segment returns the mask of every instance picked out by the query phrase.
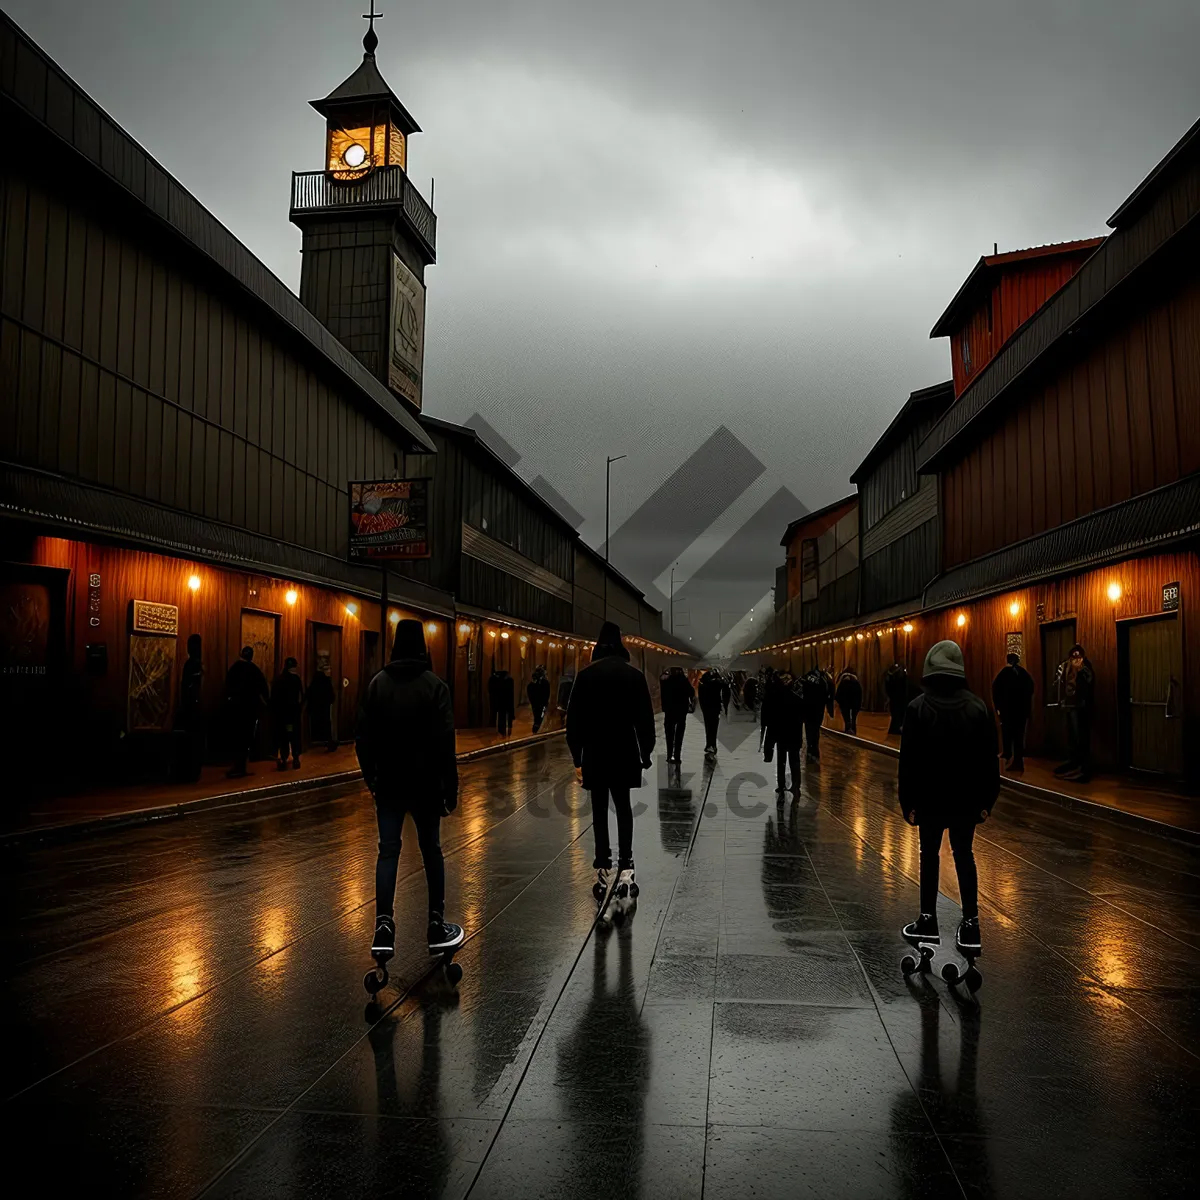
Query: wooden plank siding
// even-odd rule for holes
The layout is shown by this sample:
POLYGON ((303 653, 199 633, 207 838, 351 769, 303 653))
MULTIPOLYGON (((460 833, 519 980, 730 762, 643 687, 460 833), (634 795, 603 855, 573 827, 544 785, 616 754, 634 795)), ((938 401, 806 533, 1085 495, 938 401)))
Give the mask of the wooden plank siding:
POLYGON ((297 355, 293 344, 214 274, 184 255, 163 232, 102 199, 101 190, 56 194, 52 180, 31 178, 8 170, 0 180, 0 215, 4 265, 0 295, 0 346, 6 368, 0 378, 0 458, 99 484, 338 557, 348 554, 348 480, 393 473, 399 466, 405 440, 351 399, 332 373, 297 355))
POLYGON ((944 516, 944 567, 950 567, 1168 483, 1200 469, 1200 277, 1193 275, 1146 307, 1130 314, 1113 328, 1092 337, 1066 362, 1009 409, 991 431, 942 472, 948 500, 944 516), (1029 426, 1028 450, 1023 431, 1029 426))

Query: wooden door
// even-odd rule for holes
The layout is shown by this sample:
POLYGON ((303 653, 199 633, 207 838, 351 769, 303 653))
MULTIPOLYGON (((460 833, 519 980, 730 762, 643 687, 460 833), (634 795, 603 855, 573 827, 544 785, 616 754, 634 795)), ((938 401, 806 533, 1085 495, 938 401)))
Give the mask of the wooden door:
POLYGON ((1041 753, 1047 757, 1056 758, 1065 758, 1068 746, 1067 737, 1066 714, 1058 706, 1057 668, 1067 659, 1071 647, 1076 643, 1076 623, 1072 620, 1043 625, 1041 629, 1043 676, 1042 682, 1045 728, 1041 753))
POLYGON ((1160 773, 1175 777, 1183 775, 1182 654, 1179 620, 1171 616, 1132 623, 1128 626, 1126 644, 1128 688, 1128 766, 1134 769, 1160 773))
MULTIPOLYGON (((343 712, 344 698, 342 654, 341 627, 316 623, 312 623, 312 642, 313 674, 322 673, 328 677, 333 692, 333 701, 329 715, 331 740, 337 741, 348 734, 343 731, 353 728, 352 721, 348 726, 346 716, 343 712)), ((313 707, 310 703, 310 722, 314 742, 323 741, 325 732, 321 718, 322 714, 314 714, 313 707)))
MULTIPOLYGON (((250 646, 254 652, 253 662, 263 673, 269 686, 273 684, 279 672, 277 653, 279 615, 253 610, 242 610, 240 631, 241 647, 250 646)), ((255 760, 262 760, 274 757, 273 735, 269 714, 264 711, 259 716, 259 721, 250 757, 255 760)))

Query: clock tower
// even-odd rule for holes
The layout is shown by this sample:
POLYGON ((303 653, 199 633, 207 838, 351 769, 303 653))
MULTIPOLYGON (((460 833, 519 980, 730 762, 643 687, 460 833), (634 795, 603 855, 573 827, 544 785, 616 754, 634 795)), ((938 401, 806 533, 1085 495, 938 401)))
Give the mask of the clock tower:
POLYGON ((301 301, 366 367, 414 412, 421 409, 425 312, 425 267, 435 262, 436 216, 407 176, 408 138, 421 130, 378 71, 375 56, 378 41, 373 0, 361 65, 327 96, 310 103, 326 120, 323 170, 293 174, 290 218, 302 230, 301 301))

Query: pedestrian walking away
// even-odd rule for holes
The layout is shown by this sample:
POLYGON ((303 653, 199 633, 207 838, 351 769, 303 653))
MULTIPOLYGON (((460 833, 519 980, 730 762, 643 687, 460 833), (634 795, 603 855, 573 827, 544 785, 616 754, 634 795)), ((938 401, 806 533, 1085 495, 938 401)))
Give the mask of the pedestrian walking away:
POLYGON ((723 713, 726 718, 728 718, 730 701, 732 694, 732 689, 728 676, 720 675, 721 691, 721 698, 723 713))
POLYGON ((791 770, 791 791, 798 795, 800 788, 800 753, 804 732, 804 704, 803 683, 792 676, 790 672, 784 671, 777 675, 769 711, 764 713, 764 759, 771 762, 774 751, 778 749, 777 772, 777 794, 787 792, 787 767, 791 770))
POLYGON ((743 686, 743 699, 752 716, 752 722, 757 723, 758 716, 759 683, 756 678, 752 677, 747 679, 743 686))
POLYGON ((908 694, 909 686, 906 668, 898 662, 894 662, 884 674, 884 689, 888 700, 890 719, 888 734, 900 734, 902 729, 904 713, 910 698, 908 694))
POLYGON ((290 748, 293 770, 301 767, 301 712, 305 695, 304 687, 298 673, 298 663, 295 657, 287 657, 284 668, 272 688, 270 702, 273 724, 273 741, 277 756, 277 770, 286 770, 288 763, 288 753, 290 748))
POLYGON ((494 668, 488 682, 488 695, 497 732, 503 737, 508 737, 511 733, 515 710, 515 683, 507 670, 494 668))
POLYGON ((655 719, 649 687, 643 673, 631 664, 617 624, 604 622, 589 664, 578 673, 572 690, 566 718, 566 740, 582 785, 591 797, 593 819, 595 891, 603 897, 614 885, 608 814, 610 796, 616 813, 618 848, 616 891, 636 892, 633 849, 634 825, 630 791, 642 786, 643 771, 650 769, 655 741, 655 719))
POLYGON ((328 663, 319 662, 307 690, 307 702, 309 713, 310 734, 313 744, 324 743, 329 751, 336 749, 337 743, 333 730, 333 708, 335 700, 335 693, 328 663))
POLYGON ((958 951, 976 955, 981 951, 977 873, 973 850, 974 829, 989 818, 999 793, 1000 781, 994 724, 983 701, 968 690, 961 648, 953 640, 936 643, 926 655, 922 680, 924 691, 906 707, 899 758, 898 797, 905 820, 919 829, 919 915, 903 931, 904 937, 934 943, 940 940, 936 907, 939 885, 941 843, 947 830, 958 879, 962 916, 956 937, 958 951))
POLYGON ((227 773, 230 778, 243 777, 249 774, 248 764, 261 710, 269 702, 269 688, 265 677, 253 660, 254 652, 252 647, 247 646, 242 649, 239 659, 230 667, 226 677, 225 691, 235 762, 227 773))
POLYGON ((1014 773, 1022 773, 1024 769, 1024 749, 1026 728, 1031 714, 1034 686, 1033 678, 1020 664, 1020 655, 1014 652, 1007 655, 1007 664, 996 676, 992 688, 993 703, 1001 723, 1002 741, 1002 755, 1007 769, 1014 773))
POLYGON ((454 811, 458 802, 458 778, 452 701, 447 685, 431 671, 421 621, 403 620, 397 624, 391 661, 370 681, 363 699, 356 728, 355 749, 366 784, 374 799, 379 836, 375 878, 375 931, 371 953, 383 962, 394 953, 395 934, 394 902, 404 820, 410 817, 415 828, 427 882, 428 900, 427 940, 430 954, 444 954, 463 942, 463 928, 445 920, 445 873, 439 822, 454 811))
POLYGON ((846 668, 839 677, 836 688, 835 698, 843 719, 845 733, 857 734, 857 716, 862 706, 863 690, 858 677, 852 669, 846 668))
POLYGON ((816 764, 820 761, 820 734, 826 710, 830 700, 829 687, 824 674, 818 667, 813 667, 806 673, 801 682, 803 695, 804 725, 807 762, 816 764))
POLYGON ((1055 775, 1072 781, 1087 782, 1090 778, 1090 751, 1092 708, 1095 685, 1095 672, 1081 644, 1072 647, 1067 659, 1059 666, 1056 675, 1057 697, 1060 709, 1067 714, 1068 760, 1055 769, 1055 775))
POLYGON ((715 758, 717 751, 717 739, 722 707, 722 697, 723 687, 719 673, 710 668, 702 675, 697 689, 699 705, 702 713, 705 729, 705 755, 710 758, 715 758))
POLYGON ((194 782, 200 778, 203 764, 205 739, 202 706, 203 681, 202 640, 200 634, 192 633, 187 640, 187 658, 181 670, 180 694, 175 723, 177 752, 176 765, 177 778, 184 782, 194 782))
POLYGON ((532 728, 533 733, 539 732, 545 716, 549 703, 551 691, 549 680, 544 667, 539 665, 535 669, 526 690, 531 709, 533 721, 532 728))
POLYGON ((668 763, 678 765, 681 761, 682 742, 688 714, 694 707, 695 691, 682 667, 672 667, 660 685, 661 702, 663 710, 668 763))

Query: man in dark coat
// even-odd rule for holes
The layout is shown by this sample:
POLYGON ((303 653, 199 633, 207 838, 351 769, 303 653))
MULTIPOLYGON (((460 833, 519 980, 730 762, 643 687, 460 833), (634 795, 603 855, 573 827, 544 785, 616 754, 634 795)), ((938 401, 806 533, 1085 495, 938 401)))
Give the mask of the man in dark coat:
POLYGON ((681 748, 687 717, 693 706, 695 691, 682 667, 672 667, 660 688, 664 719, 668 763, 679 764, 681 760, 681 748))
POLYGON ((717 738, 722 707, 722 682, 718 672, 710 668, 703 673, 697 689, 699 705, 702 713, 705 727, 705 756, 715 757, 717 752, 717 738))
POLYGON ((953 640, 935 643, 926 657, 923 674, 924 692, 907 705, 900 748, 898 793, 901 810, 908 823, 919 827, 920 863, 920 914, 903 932, 939 941, 936 906, 939 884, 941 842, 947 828, 957 874, 963 915, 955 938, 959 949, 980 950, 977 871, 973 853, 975 826, 987 820, 999 794, 1000 780, 994 727, 985 703, 966 688, 962 650, 953 640))
POLYGON ((200 634, 192 633, 187 642, 188 655, 181 672, 180 696, 176 719, 176 728, 178 732, 179 758, 177 762, 177 776, 181 781, 190 782, 200 779, 204 753, 204 725, 202 707, 203 675, 202 642, 200 634))
POLYGON ((242 649, 239 659, 230 667, 226 677, 225 692, 236 764, 226 773, 230 778, 249 775, 248 760, 257 727, 260 710, 269 700, 269 689, 265 676, 253 662, 254 648, 247 646, 242 649))
POLYGON ((508 737, 511 733, 512 725, 515 714, 515 682, 506 670, 494 668, 488 682, 489 701, 498 733, 503 737, 508 737))
POLYGON ((606 892, 612 882, 612 857, 608 818, 609 795, 616 811, 618 839, 618 886, 634 884, 633 819, 630 791, 642 785, 642 772, 650 768, 655 739, 655 717, 648 684, 642 672, 631 665, 617 625, 604 621, 589 665, 579 672, 571 693, 566 722, 567 743, 584 787, 591 795, 597 883, 606 892))
POLYGON ((828 685, 823 672, 815 665, 805 675, 801 681, 803 697, 805 739, 807 750, 806 758, 809 763, 819 762, 820 753, 819 749, 821 728, 828 703, 830 699, 828 685))
POLYGON ((301 713, 305 694, 303 685, 298 673, 298 661, 293 657, 287 657, 283 671, 273 685, 270 702, 273 721, 274 744, 277 752, 277 770, 287 769, 288 750, 291 750, 293 769, 299 769, 301 748, 301 713))
POLYGON ((1068 735, 1068 761, 1055 769, 1055 775, 1072 781, 1087 782, 1090 778, 1090 745, 1092 710, 1095 682, 1095 672, 1081 644, 1072 647, 1067 659, 1059 666, 1057 674, 1058 704, 1067 715, 1068 735))
POLYGON ((861 683, 853 670, 847 667, 841 674, 838 680, 835 697, 843 718, 845 732, 857 734, 857 715, 861 708, 863 695, 861 683))
POLYGON ((888 734, 901 734, 905 710, 909 701, 908 690, 908 679, 906 667, 895 661, 884 674, 884 688, 889 704, 890 720, 888 734))
POLYGON ((757 722, 758 716, 759 682, 755 677, 750 677, 745 681, 742 691, 743 700, 752 715, 752 722, 757 722))
POLYGON ((440 820, 454 811, 458 800, 458 778, 453 710, 449 687, 430 670, 421 621, 403 620, 397 624, 391 662, 372 679, 363 698, 356 729, 355 746, 365 781, 375 800, 379 837, 375 878, 376 898, 376 924, 372 954, 390 958, 395 942, 394 900, 404 820, 407 813, 415 826, 427 881, 429 907, 428 942, 430 953, 439 953, 462 943, 464 936, 461 926, 445 921, 445 872, 440 840, 440 820))
POLYGON ((1020 657, 1016 652, 1007 654, 1006 665, 995 678, 992 691, 994 706, 1001 722, 1002 740, 1002 755, 1009 770, 1018 774, 1024 771, 1024 741, 1027 724, 1031 714, 1034 685, 1032 677, 1020 664, 1020 657))
POLYGON ((307 699, 309 711, 310 733, 314 743, 324 742, 329 750, 337 748, 333 733, 332 711, 335 699, 334 687, 328 670, 318 664, 307 691, 307 699))
POLYGON ((767 762, 771 761, 774 750, 778 749, 777 772, 777 793, 782 794, 787 790, 787 766, 791 768, 792 793, 798 794, 800 789, 800 753, 804 732, 804 710, 803 683, 794 679, 790 672, 785 671, 776 676, 769 708, 764 708, 764 757, 767 762))
POLYGON ((527 687, 527 695, 531 708, 533 720, 532 730, 535 734, 540 730, 550 699, 550 684, 544 667, 539 665, 535 669, 532 677, 527 687))
POLYGON ((720 675, 721 689, 721 699, 724 716, 728 718, 729 705, 732 695, 732 687, 727 675, 720 675))

